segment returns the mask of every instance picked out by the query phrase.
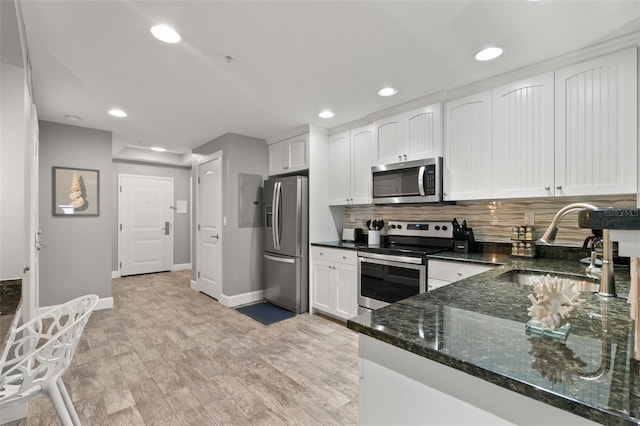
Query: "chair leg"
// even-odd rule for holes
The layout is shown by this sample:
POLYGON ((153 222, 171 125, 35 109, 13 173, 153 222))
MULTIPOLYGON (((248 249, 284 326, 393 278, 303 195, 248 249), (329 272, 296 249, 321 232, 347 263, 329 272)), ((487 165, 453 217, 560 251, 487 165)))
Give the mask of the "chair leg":
POLYGON ((70 416, 74 426, 81 426, 81 423, 74 406, 66 388, 61 378, 57 379, 57 384, 64 403, 70 416))
POLYGON ((48 383, 43 389, 49 396, 53 404, 57 414, 63 426, 74 426, 70 416, 62 397, 61 393, 56 383, 48 383))

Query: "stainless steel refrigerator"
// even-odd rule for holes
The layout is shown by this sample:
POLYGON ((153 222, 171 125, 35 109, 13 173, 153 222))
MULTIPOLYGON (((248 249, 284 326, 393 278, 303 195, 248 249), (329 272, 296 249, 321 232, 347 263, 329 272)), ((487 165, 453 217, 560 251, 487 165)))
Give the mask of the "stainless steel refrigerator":
POLYGON ((273 178, 265 181, 263 195, 265 225, 264 246, 264 299, 271 303, 296 313, 308 312, 308 179, 304 176, 289 176, 280 178, 273 178))

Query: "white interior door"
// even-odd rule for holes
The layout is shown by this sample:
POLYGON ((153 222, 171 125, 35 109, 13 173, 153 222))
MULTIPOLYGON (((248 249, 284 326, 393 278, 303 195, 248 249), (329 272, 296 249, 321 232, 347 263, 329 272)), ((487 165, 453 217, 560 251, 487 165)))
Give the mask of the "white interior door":
POLYGON ((39 226, 39 190, 38 186, 39 172, 39 143, 38 120, 36 106, 32 104, 27 106, 26 116, 27 120, 26 124, 25 169, 25 211, 24 232, 25 262, 23 270, 23 290, 22 319, 24 323, 37 315, 39 306, 39 251, 45 246, 40 243, 41 233, 39 226))
POLYGON ((218 156, 198 164, 198 181, 197 202, 198 206, 197 247, 198 254, 197 269, 197 284, 200 291, 213 297, 219 299, 222 293, 222 192, 221 175, 222 157, 218 156))
POLYGON ((171 270, 172 263, 173 205, 173 178, 142 176, 119 174, 120 242, 120 272, 121 276, 137 274, 167 271, 171 270))

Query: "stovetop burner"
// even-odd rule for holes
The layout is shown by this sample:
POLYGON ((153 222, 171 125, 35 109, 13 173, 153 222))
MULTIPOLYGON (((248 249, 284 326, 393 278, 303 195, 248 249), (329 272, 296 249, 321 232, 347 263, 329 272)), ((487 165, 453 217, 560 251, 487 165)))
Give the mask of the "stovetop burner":
POLYGON ((412 257, 423 257, 432 254, 453 249, 452 230, 451 222, 437 221, 432 222, 416 221, 390 221, 388 227, 387 236, 381 246, 370 246, 359 249, 360 252, 388 255, 392 255, 412 257))

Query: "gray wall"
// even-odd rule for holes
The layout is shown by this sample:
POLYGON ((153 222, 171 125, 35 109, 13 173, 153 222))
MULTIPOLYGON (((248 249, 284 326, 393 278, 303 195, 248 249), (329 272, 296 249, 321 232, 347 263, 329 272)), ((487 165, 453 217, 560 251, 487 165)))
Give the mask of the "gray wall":
POLYGON ((0 71, 0 109, 1 113, 0 152, 0 280, 22 278, 22 265, 28 263, 24 245, 25 186, 25 134, 24 69, 13 65, 2 63, 0 71))
POLYGON ((21 43, 19 33, 19 24, 14 1, 0 1, 0 59, 1 63, 0 74, 0 280, 22 278, 22 265, 27 262, 23 238, 24 233, 25 195, 25 147, 26 139, 25 124, 25 90, 26 82, 21 43))
POLYGON ((112 133, 108 132, 49 122, 40 121, 40 163, 39 172, 40 224, 43 232, 42 241, 47 247, 40 252, 40 306, 58 304, 85 294, 96 294, 102 298, 111 297, 111 245, 113 220, 112 193, 112 166, 111 155, 112 133), (99 216, 74 217, 52 216, 52 166, 71 167, 99 170, 99 216))
MULTIPOLYGON (((237 295, 263 289, 262 276, 262 257, 263 249, 262 240, 263 228, 242 228, 238 226, 239 174, 247 174, 262 175, 263 180, 268 176, 267 166, 268 162, 267 145, 265 140, 229 133, 193 150, 194 154, 207 155, 222 150, 223 156, 222 184, 223 188, 223 214, 227 219, 227 224, 224 228, 223 235, 223 277, 222 294, 226 296, 237 295)), ((193 272, 197 272, 195 245, 193 251, 193 272)), ((196 189, 194 184, 194 201, 196 197, 196 189)), ((196 241, 194 230, 193 241, 196 241)))
POLYGON ((191 262, 190 252, 191 248, 191 233, 190 226, 191 212, 190 189, 191 167, 183 167, 145 164, 136 162, 113 161, 113 191, 112 214, 114 221, 112 228, 112 271, 118 271, 118 174, 125 174, 174 178, 174 206, 176 200, 186 200, 188 204, 188 214, 174 214, 173 257, 173 264, 186 264, 191 262))

